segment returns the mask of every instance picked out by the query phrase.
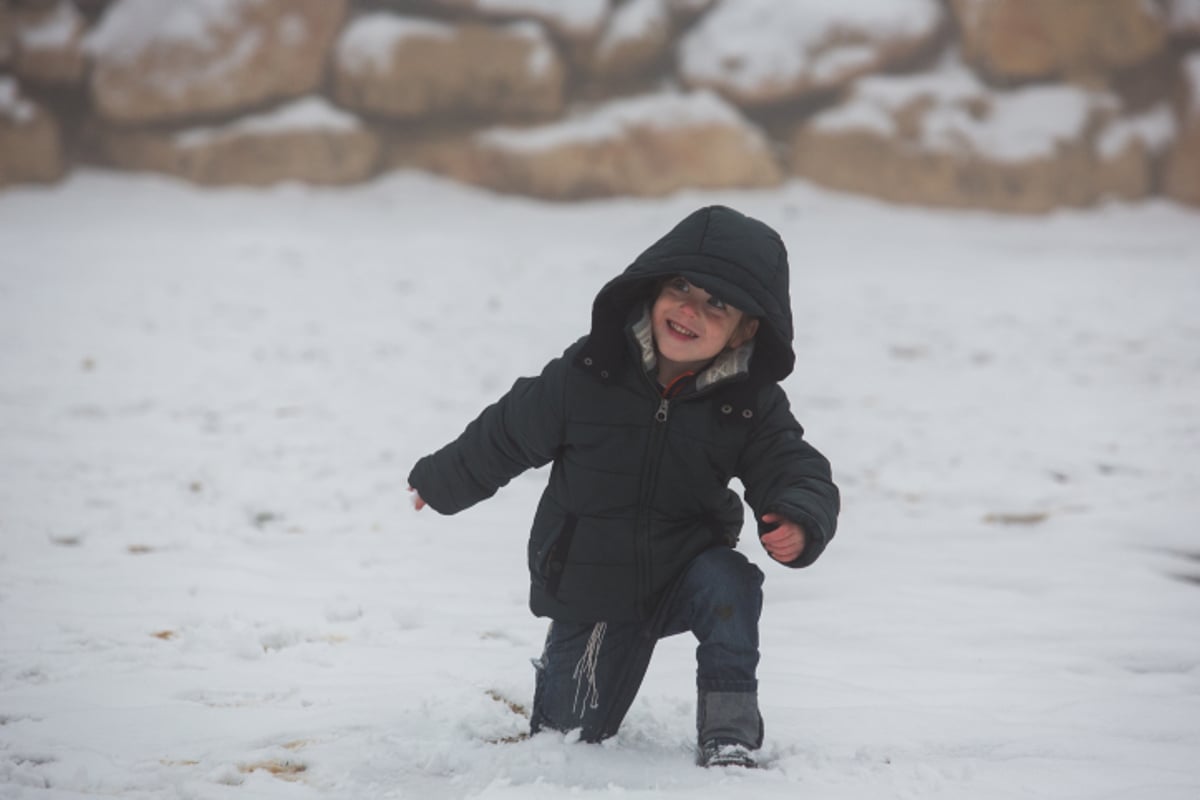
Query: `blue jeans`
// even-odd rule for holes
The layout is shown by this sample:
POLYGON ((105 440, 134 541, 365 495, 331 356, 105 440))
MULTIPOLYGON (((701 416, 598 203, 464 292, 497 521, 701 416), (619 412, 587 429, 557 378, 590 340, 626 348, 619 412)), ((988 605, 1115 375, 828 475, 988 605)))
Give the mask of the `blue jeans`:
POLYGON ((652 621, 628 623, 593 623, 551 622, 542 658, 534 662, 537 674, 531 724, 533 733, 545 728, 563 731, 580 729, 582 740, 596 742, 615 734, 641 684, 657 640, 691 630, 697 640, 698 738, 701 743, 715 738, 738 741, 750 747, 761 747, 762 724, 757 705, 758 625, 762 603, 763 573, 741 554, 727 547, 716 547, 698 555, 666 593, 652 621))

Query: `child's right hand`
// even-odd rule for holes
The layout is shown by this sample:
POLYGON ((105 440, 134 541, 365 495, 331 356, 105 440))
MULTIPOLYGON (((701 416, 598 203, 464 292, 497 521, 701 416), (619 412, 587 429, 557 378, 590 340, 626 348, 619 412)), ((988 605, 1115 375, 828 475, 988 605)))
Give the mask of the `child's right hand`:
POLYGON ((417 490, 410 486, 407 490, 412 493, 412 501, 414 509, 418 511, 422 510, 427 505, 417 490))

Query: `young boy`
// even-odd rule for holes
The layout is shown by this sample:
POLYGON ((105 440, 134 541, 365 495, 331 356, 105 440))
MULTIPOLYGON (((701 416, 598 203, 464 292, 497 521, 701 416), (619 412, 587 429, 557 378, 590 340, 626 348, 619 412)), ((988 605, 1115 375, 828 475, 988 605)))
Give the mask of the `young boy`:
POLYGON ((615 735, 640 686, 657 640, 690 630, 697 638, 698 764, 753 766, 764 734, 757 701, 758 628, 763 573, 734 548, 743 522, 742 502, 727 484, 736 476, 757 519, 759 538, 772 559, 791 567, 806 567, 818 557, 835 533, 840 498, 827 460, 805 441, 779 383, 794 366, 786 248, 775 230, 728 207, 711 206, 690 214, 598 292, 593 306, 591 332, 546 366, 539 377, 519 379, 506 395, 482 412, 455 441, 417 462, 409 478, 416 505, 451 515, 483 500, 526 469, 554 462, 528 543, 531 611, 552 620, 537 670, 531 729, 577 730, 591 743, 615 735))

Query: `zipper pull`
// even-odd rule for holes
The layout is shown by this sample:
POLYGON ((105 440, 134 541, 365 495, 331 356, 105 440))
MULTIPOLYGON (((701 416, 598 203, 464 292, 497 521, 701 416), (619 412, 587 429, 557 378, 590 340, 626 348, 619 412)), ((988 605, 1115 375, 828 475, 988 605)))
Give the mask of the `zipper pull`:
POLYGON ((667 422, 668 416, 669 400, 666 398, 662 398, 659 406, 655 414, 655 418, 658 422, 663 423, 667 422))

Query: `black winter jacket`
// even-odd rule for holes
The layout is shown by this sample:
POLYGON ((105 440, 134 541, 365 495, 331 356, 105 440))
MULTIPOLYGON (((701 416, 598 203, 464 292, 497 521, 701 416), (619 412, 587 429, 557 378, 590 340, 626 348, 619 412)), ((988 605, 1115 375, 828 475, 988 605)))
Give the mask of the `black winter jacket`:
POLYGON ((508 393, 481 413, 455 441, 417 462, 409 482, 437 512, 453 514, 489 497, 523 470, 553 462, 549 481, 536 513, 528 546, 532 611, 539 616, 581 622, 648 619, 662 594, 696 555, 713 546, 733 546, 743 523, 742 502, 727 486, 735 476, 744 484, 746 500, 758 518, 773 511, 805 527, 807 547, 789 567, 811 565, 835 534, 839 500, 827 460, 805 441, 778 381, 790 373, 794 362, 786 249, 773 229, 730 208, 715 206, 693 212, 600 291, 593 306, 592 332, 546 366, 539 376, 519 379, 508 393), (665 400, 654 378, 654 353, 646 317, 653 292, 663 279, 677 274, 761 320, 753 345, 721 355, 677 396, 665 400))

